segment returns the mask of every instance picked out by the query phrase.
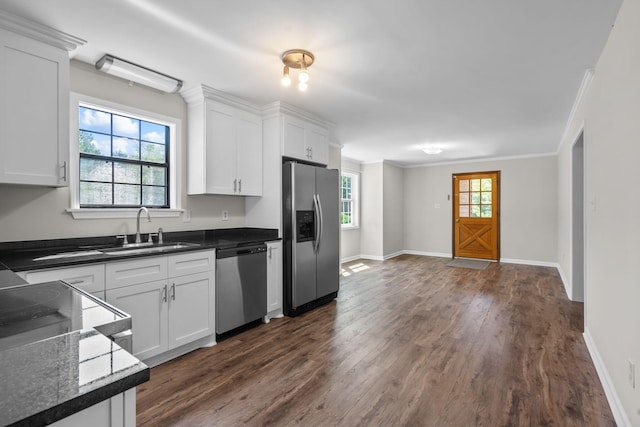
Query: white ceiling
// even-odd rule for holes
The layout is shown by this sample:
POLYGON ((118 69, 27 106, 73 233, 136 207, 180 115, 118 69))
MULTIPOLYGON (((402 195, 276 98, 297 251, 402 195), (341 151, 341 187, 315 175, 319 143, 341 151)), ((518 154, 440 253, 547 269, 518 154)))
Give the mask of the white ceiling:
POLYGON ((72 58, 94 64, 105 52, 184 80, 186 88, 202 83, 263 105, 280 99, 334 122, 337 142, 343 145, 343 156, 362 161, 388 160, 404 165, 555 153, 586 69, 595 67, 622 0, 324 0, 320 1, 282 0, 109 0, 0 0, 1 8, 86 40, 86 44, 71 53, 72 58), (282 73, 281 52, 293 48, 309 49, 317 58, 310 70, 309 90, 305 93, 279 85, 282 73), (419 149, 436 144, 444 150, 441 154, 428 156, 419 149))

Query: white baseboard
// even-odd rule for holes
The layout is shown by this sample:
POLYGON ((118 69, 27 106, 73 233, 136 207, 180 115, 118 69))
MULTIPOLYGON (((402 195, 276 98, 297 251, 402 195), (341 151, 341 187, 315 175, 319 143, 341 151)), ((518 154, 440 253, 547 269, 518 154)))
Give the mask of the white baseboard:
POLYGON ((592 360, 595 366, 596 370, 615 420, 618 427, 631 427, 632 425, 617 394, 615 387, 601 358, 597 347, 590 334, 589 330, 586 326, 583 335, 584 339, 592 360))
POLYGON ((399 251, 391 254, 385 255, 383 256, 384 260, 390 259, 401 255, 403 254, 403 251, 399 251))
POLYGON ((346 263, 357 260, 363 258, 359 255, 355 255, 355 256, 348 257, 341 259, 340 264, 346 263))
POLYGON ((378 261, 384 261, 384 257, 383 256, 371 255, 362 254, 358 257, 361 259, 364 259, 378 261))
POLYGON ((426 256, 436 257, 447 258, 452 258, 452 254, 450 253, 445 253, 427 252, 421 251, 407 250, 403 250, 405 251, 401 251, 405 254, 413 255, 426 256))
POLYGON ((557 269, 558 272, 561 278, 567 296, 569 300, 573 301, 572 296, 572 291, 571 284, 568 280, 560 264, 558 264, 557 269))
POLYGON ((536 261, 530 260, 517 259, 501 258, 500 261, 501 263, 518 264, 525 265, 540 266, 549 267, 553 267, 557 268, 558 264, 555 262, 536 261))
POLYGON ((182 346, 150 358, 143 360, 144 363, 150 367, 154 367, 178 357, 200 348, 216 346, 215 334, 210 336, 202 338, 191 343, 186 344, 182 346))

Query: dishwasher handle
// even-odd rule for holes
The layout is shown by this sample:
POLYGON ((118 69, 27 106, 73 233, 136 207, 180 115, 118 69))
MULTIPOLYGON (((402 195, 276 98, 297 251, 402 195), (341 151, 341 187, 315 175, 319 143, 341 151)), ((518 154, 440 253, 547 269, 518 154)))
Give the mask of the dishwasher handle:
POLYGON ((258 245, 244 246, 232 248, 220 249, 216 251, 216 258, 219 259, 242 256, 264 253, 266 254, 267 249, 266 244, 262 244, 258 245))

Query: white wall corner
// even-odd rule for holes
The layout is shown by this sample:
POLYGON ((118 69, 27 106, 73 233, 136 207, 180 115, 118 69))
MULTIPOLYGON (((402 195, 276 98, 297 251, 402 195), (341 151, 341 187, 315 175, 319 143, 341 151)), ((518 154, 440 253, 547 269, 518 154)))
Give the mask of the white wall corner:
POLYGON ((573 301, 572 294, 572 287, 570 282, 568 281, 566 276, 560 264, 557 264, 557 269, 560 276, 567 296, 569 300, 573 301))
POLYGON ((403 251, 399 251, 389 254, 387 254, 383 256, 383 259, 386 260, 399 256, 403 254, 403 251))
POLYGON ((602 360, 596 345, 591 336, 588 327, 585 327, 585 331, 583 335, 586 345, 597 372, 599 378, 604 390, 608 402, 615 420, 618 427, 631 427, 632 425, 619 398, 612 380, 602 360))

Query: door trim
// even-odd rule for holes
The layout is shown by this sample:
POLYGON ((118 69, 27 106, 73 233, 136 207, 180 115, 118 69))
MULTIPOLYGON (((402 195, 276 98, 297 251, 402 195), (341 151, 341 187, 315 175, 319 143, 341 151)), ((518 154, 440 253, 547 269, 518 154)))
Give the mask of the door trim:
POLYGON ((457 203, 455 199, 456 187, 456 177, 468 175, 487 174, 495 174, 497 178, 495 194, 492 196, 497 197, 496 202, 496 225, 497 229, 496 248, 496 259, 492 261, 500 261, 501 253, 501 247, 500 243, 501 239, 501 223, 500 219, 501 205, 501 199, 500 195, 501 191, 501 170, 495 170, 491 171, 464 172, 456 173, 452 173, 451 179, 452 191, 451 228, 452 231, 451 236, 452 259, 457 257, 456 250, 455 232, 456 222, 456 211, 457 203))

